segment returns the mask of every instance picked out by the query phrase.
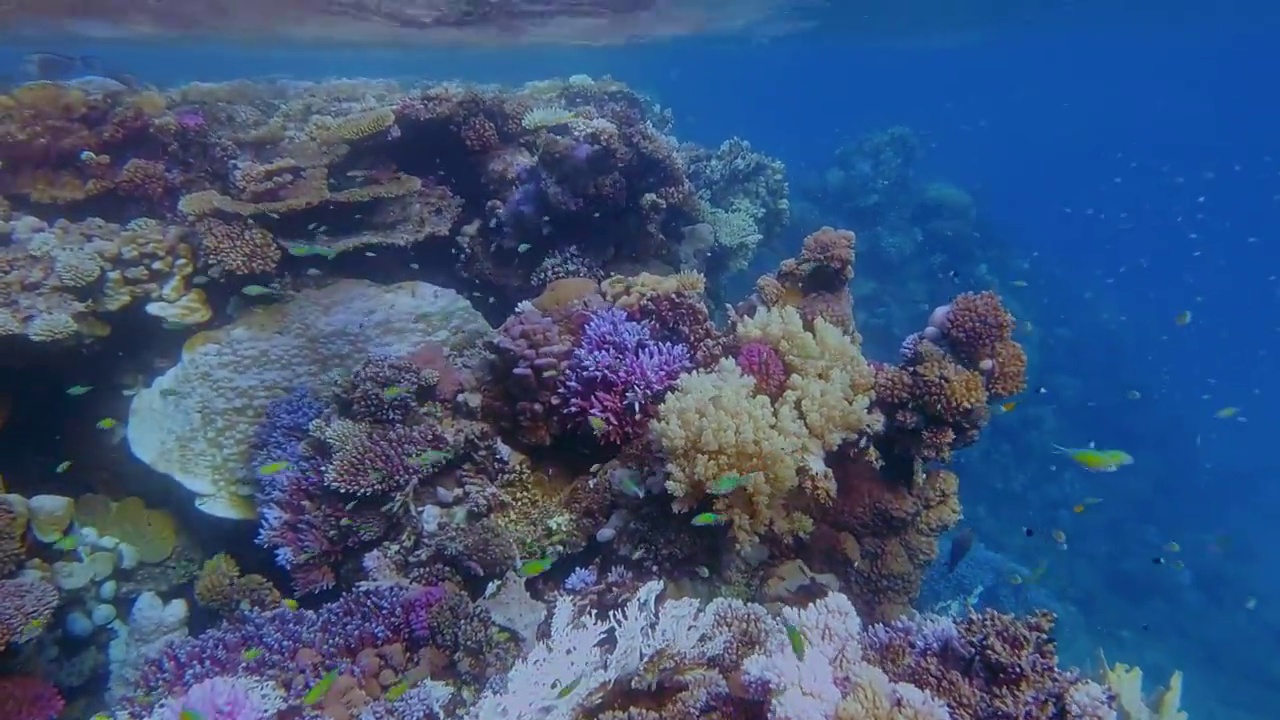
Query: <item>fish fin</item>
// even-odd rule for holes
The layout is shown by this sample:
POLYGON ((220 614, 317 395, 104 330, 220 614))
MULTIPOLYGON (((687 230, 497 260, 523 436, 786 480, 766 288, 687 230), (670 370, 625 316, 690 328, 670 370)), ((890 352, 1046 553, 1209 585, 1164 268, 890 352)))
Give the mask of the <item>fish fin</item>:
POLYGON ((1087 448, 1092 449, 1096 449, 1096 445, 1095 441, 1091 440, 1088 444, 1087 448))
POLYGON ((1068 454, 1072 451, 1068 448, 1057 444, 1051 444, 1052 448, 1054 449, 1055 453, 1062 454, 1068 454))

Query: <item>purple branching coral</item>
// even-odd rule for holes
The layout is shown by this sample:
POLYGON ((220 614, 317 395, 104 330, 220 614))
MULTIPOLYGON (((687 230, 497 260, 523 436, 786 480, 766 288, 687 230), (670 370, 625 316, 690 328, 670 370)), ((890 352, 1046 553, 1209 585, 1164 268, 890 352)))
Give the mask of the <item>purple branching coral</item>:
POLYGON ((562 380, 560 391, 567 413, 587 423, 602 441, 620 445, 641 437, 656 405, 682 374, 692 368, 692 358, 686 345, 653 341, 648 325, 630 320, 624 311, 616 308, 606 308, 593 314, 586 324, 562 380))
POLYGON ((410 629, 414 637, 425 641, 429 638, 431 610, 443 600, 447 591, 441 586, 436 585, 426 587, 416 588, 405 596, 404 611, 410 629))
POLYGON ((327 406, 303 388, 271 403, 253 438, 253 468, 263 468, 273 464, 286 463, 279 472, 258 474, 259 489, 257 495, 260 518, 258 544, 273 550, 278 564, 290 571, 299 593, 315 592, 332 586, 335 578, 329 564, 338 561, 342 547, 334 541, 346 520, 350 523, 350 515, 337 498, 327 499, 317 493, 324 471, 322 460, 313 455, 307 445, 309 426, 326 412, 327 406))
POLYGON ((356 659, 359 652, 403 642, 407 651, 416 652, 424 643, 414 641, 405 608, 407 598, 417 590, 408 586, 380 585, 357 588, 317 610, 291 610, 286 608, 243 613, 197 636, 173 641, 145 660, 132 694, 124 699, 125 709, 134 716, 146 717, 149 705, 159 699, 181 695, 198 684, 223 675, 250 675, 278 683, 293 702, 299 700, 325 673, 334 670, 363 682, 370 670, 356 659), (246 655, 250 648, 259 652, 246 655))

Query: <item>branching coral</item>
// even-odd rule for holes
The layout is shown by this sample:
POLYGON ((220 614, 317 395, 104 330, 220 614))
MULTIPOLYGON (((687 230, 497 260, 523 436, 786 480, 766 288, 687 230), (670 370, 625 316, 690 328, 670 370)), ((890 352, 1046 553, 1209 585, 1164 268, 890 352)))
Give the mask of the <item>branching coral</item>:
POLYGON ((225 553, 219 553, 204 564, 193 586, 193 594, 199 604, 226 615, 246 610, 264 610, 279 607, 282 597, 266 577, 256 574, 244 575, 233 558, 225 553))
POLYGON ((61 695, 53 685, 38 678, 27 676, 12 676, 0 678, 0 716, 8 720, 55 720, 63 711, 65 703, 61 695))
POLYGON ((1025 352, 1012 337, 1017 321, 1003 305, 998 295, 989 291, 979 293, 965 293, 958 296, 948 305, 935 310, 925 337, 931 339, 945 338, 947 347, 968 367, 981 370, 986 376, 989 391, 996 398, 1008 397, 1023 391, 1026 386, 1027 359, 1025 352))
POLYGON ((562 378, 560 388, 566 412, 587 423, 592 431, 605 442, 621 445, 638 438, 644 433, 655 406, 680 375, 692 366, 689 350, 683 345, 653 341, 648 325, 628 320, 625 312, 616 308, 607 308, 592 315, 586 323, 562 378))
POLYGON ((847 332, 853 332, 853 318, 852 297, 849 286, 854 274, 855 235, 849 231, 824 227, 805 238, 799 257, 784 260, 773 275, 762 276, 756 283, 756 300, 767 307, 788 306, 797 308, 809 324, 819 317, 847 332))
POLYGON ((711 368, 724 354, 724 339, 712 320, 705 301, 706 278, 699 273, 686 271, 666 276, 659 276, 643 272, 634 277, 614 276, 603 282, 601 286, 606 299, 627 312, 629 317, 647 323, 655 339, 683 344, 690 349, 695 366, 704 369, 711 368))

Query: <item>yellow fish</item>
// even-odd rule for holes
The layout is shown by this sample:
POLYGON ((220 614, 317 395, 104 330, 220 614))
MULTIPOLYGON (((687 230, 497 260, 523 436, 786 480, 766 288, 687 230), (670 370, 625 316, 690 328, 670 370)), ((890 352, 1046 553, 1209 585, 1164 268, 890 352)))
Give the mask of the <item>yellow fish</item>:
POLYGON ((996 407, 999 413, 1006 413, 1010 412, 1015 409, 1017 405, 1017 401, 1010 401, 997 405, 996 407))
POLYGON ((1189 324, 1192 319, 1192 314, 1190 310, 1186 310, 1175 316, 1175 324, 1179 326, 1184 326, 1189 324))
POLYGON ((263 476, 270 476, 282 472, 290 467, 290 463, 283 461, 277 461, 262 466, 258 469, 258 473, 263 476))
POLYGON ((1171 541, 1164 544, 1163 548, 1166 552, 1175 553, 1180 552, 1181 549, 1179 544, 1175 541, 1171 541))
POLYGON ((1235 416, 1240 412, 1240 408, 1233 406, 1228 406, 1219 410, 1214 413, 1214 417, 1220 419, 1227 419, 1235 416))
POLYGON ((291 611, 296 611, 299 607, 298 603, 295 599, 289 598, 285 598, 281 600, 282 606, 291 611))
POLYGON ((335 682, 338 676, 337 670, 329 670, 308 692, 301 701, 305 705, 313 705, 321 701, 326 695, 335 682))
POLYGON ((96 423, 96 428, 103 430, 108 430, 114 428, 118 424, 117 420, 108 417, 102 419, 96 423))
POLYGON ((527 561, 521 564, 518 569, 519 576, 523 578, 535 577, 548 571, 555 562, 554 558, 547 557, 539 559, 527 561))
POLYGON ((1082 468, 1091 472, 1116 472, 1120 467, 1134 464, 1134 458, 1126 452, 1121 450, 1100 450, 1093 447, 1079 448, 1071 448, 1054 445, 1055 452, 1068 456, 1073 461, 1082 468))

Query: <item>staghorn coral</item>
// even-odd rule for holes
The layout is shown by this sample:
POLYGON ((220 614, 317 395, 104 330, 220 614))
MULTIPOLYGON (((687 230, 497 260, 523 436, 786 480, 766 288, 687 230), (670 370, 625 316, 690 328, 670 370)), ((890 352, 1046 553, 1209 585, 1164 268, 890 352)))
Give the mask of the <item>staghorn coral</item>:
POLYGON ((724 354, 724 339, 712 320, 704 299, 707 278, 696 272, 687 271, 667 276, 659 276, 643 272, 634 277, 614 276, 600 284, 606 299, 625 310, 632 319, 647 322, 656 339, 685 345, 690 348, 695 366, 704 369, 713 366, 724 354))
POLYGON ((349 415, 357 421, 393 424, 403 423, 418 411, 418 403, 426 400, 439 379, 439 373, 433 370, 423 370, 408 360, 399 359, 383 354, 373 354, 363 360, 352 372, 339 391, 349 407, 349 415))
POLYGON ((167 699, 149 716, 149 720, 182 720, 191 716, 213 718, 220 720, 259 720, 272 717, 285 707, 283 692, 273 683, 249 676, 217 676, 197 683, 179 696, 167 699))

